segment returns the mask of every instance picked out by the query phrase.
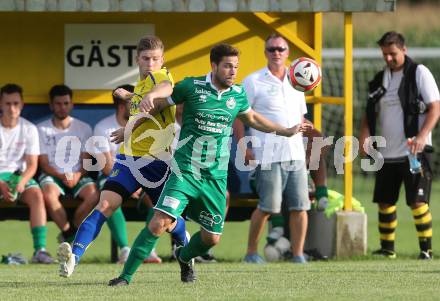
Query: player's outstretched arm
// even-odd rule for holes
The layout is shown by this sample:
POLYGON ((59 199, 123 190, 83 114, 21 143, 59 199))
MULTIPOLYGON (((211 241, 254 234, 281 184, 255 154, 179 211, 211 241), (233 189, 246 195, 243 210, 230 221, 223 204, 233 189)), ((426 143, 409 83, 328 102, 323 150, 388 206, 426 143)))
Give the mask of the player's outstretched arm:
POLYGON ((239 116, 240 120, 247 125, 260 131, 269 133, 270 132, 275 132, 277 135, 289 137, 294 135, 300 132, 304 132, 309 130, 313 128, 312 124, 305 122, 296 125, 290 128, 286 128, 278 124, 271 121, 260 114, 251 109, 246 113, 239 116))
POLYGON ((245 165, 248 165, 251 161, 255 160, 255 158, 252 149, 247 147, 246 143, 243 143, 243 140, 240 140, 245 137, 245 130, 243 122, 238 119, 236 119, 233 124, 233 133, 238 144, 237 145, 239 150, 244 154, 245 160, 245 165))
POLYGON ((162 81, 151 89, 147 94, 145 94, 142 100, 139 105, 140 111, 149 113, 153 115, 159 112, 165 108, 159 108, 153 112, 151 111, 158 106, 164 104, 163 99, 167 104, 166 99, 172 94, 173 90, 172 83, 169 81, 162 81))
POLYGON ((166 107, 171 106, 167 99, 163 98, 157 98, 155 99, 154 100, 154 108, 153 108, 149 111, 143 113, 147 113, 151 116, 149 117, 143 117, 139 118, 134 121, 129 121, 129 123, 124 127, 118 129, 110 134, 111 140, 111 142, 118 144, 123 142, 125 138, 125 128, 130 125, 131 122, 135 122, 131 130, 131 133, 146 120, 152 116, 153 116, 165 109, 166 107))

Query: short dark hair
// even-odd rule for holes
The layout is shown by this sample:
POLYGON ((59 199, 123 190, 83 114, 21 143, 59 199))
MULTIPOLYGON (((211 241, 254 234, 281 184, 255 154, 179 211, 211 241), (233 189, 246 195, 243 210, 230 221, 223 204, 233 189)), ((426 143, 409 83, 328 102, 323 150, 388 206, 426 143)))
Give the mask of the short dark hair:
POLYGON ((141 38, 138 43, 137 48, 137 54, 145 50, 152 50, 159 49, 164 50, 164 45, 160 38, 156 36, 150 35, 141 38))
POLYGON ((60 85, 56 85, 51 88, 49 92, 50 101, 52 102, 56 96, 62 96, 69 95, 71 99, 73 94, 73 93, 71 89, 67 86, 62 84, 60 85))
POLYGON ((239 50, 236 48, 228 44, 223 43, 215 45, 211 50, 210 53, 210 62, 218 65, 222 59, 224 57, 239 56, 239 50))
POLYGON ((130 92, 134 92, 134 86, 129 84, 125 84, 117 87, 112 91, 113 98, 113 102, 115 106, 117 106, 121 103, 125 102, 126 101, 118 97, 113 94, 116 89, 122 88, 130 92))
POLYGON ((384 34, 377 42, 377 44, 381 47, 387 47, 394 44, 399 48, 402 49, 405 45, 405 39, 402 34, 398 33, 394 31, 389 31, 384 34))
POLYGON ((4 94, 10 94, 17 93, 19 94, 21 99, 23 99, 23 91, 22 87, 16 84, 12 83, 7 83, 9 84, 5 84, 0 90, 0 99, 3 95, 4 94))

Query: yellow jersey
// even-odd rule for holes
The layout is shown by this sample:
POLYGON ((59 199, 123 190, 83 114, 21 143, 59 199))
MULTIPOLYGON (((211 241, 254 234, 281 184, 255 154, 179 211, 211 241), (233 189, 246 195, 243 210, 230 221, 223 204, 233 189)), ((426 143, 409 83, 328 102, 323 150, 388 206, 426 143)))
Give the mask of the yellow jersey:
MULTIPOLYGON (((156 114, 153 119, 147 119, 139 126, 134 130, 129 140, 120 145, 119 153, 130 156, 154 156, 165 151, 169 152, 174 136, 174 132, 175 113, 176 109, 175 106, 169 106, 161 112, 156 114)), ((166 68, 162 68, 161 70, 148 73, 148 76, 143 80, 138 81, 134 90, 136 95, 131 99, 130 115, 129 122, 136 118, 140 112, 139 105, 144 95, 148 93, 153 87, 163 81, 170 81, 174 86, 173 78, 166 68)))

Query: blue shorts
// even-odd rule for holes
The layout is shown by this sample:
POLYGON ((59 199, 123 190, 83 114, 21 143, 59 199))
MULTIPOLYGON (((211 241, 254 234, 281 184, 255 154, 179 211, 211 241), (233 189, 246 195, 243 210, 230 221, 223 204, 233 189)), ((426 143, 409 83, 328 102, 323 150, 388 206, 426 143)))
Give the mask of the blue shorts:
POLYGON ((110 190, 122 196, 123 200, 128 198, 136 191, 141 188, 147 193, 155 205, 161 193, 165 183, 169 176, 170 170, 169 165, 165 162, 161 160, 153 160, 142 157, 134 157, 118 154, 116 157, 116 161, 106 181, 102 190, 110 190))
POLYGON ((281 205, 284 200, 289 211, 295 210, 300 211, 310 209, 310 202, 308 194, 308 182, 306 166, 305 162, 296 160, 288 162, 279 162, 273 163, 269 166, 263 166, 259 165, 256 170, 256 189, 260 199, 258 207, 261 211, 271 213, 277 213, 281 212, 281 205))

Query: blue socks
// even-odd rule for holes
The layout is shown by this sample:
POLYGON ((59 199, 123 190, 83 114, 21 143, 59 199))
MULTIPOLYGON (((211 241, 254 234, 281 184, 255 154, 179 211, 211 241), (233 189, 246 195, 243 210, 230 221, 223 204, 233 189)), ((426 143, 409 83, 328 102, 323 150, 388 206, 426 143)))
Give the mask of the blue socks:
POLYGON ((103 224, 104 224, 107 219, 99 210, 94 209, 89 215, 81 224, 76 234, 73 244, 72 252, 75 256, 76 265, 78 264, 80 258, 84 253, 87 248, 90 244, 97 236, 99 234, 103 224))
POLYGON ((185 220, 180 216, 179 216, 176 221, 177 221, 175 228, 170 232, 173 240, 175 241, 177 245, 183 246, 187 245, 189 241, 186 235, 186 233, 185 220))

